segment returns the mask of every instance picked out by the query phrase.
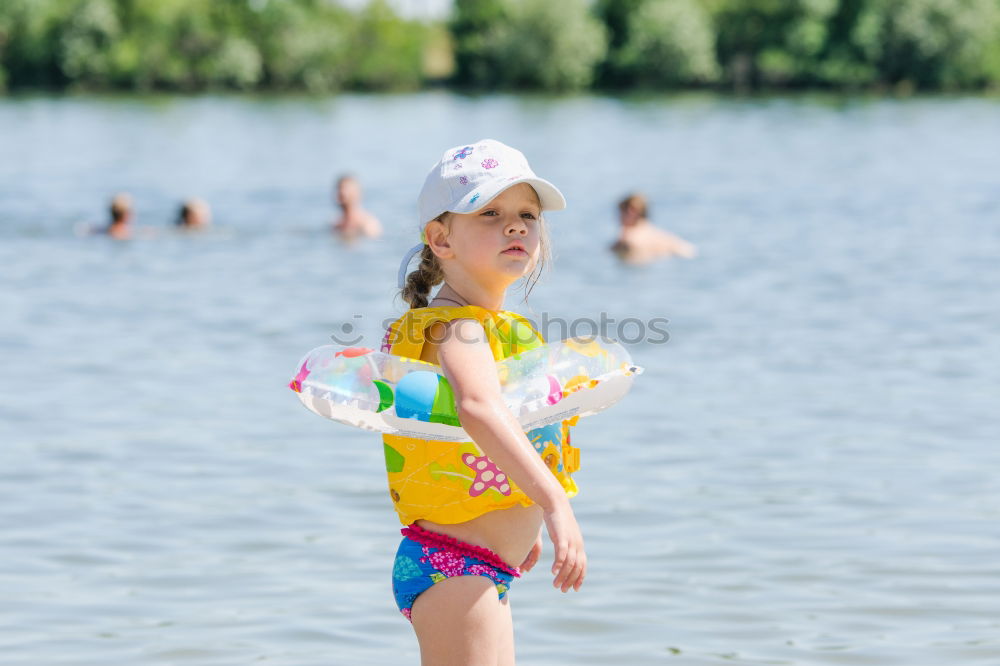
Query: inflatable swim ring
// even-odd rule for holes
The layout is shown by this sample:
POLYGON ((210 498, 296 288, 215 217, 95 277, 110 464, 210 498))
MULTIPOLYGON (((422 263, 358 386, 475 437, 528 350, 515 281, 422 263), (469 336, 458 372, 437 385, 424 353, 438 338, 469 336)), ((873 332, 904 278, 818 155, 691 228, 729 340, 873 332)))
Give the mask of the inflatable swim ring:
MULTIPOLYGON (((362 429, 419 438, 447 441, 467 441, 471 439, 461 427, 454 401, 454 394, 440 367, 421 361, 360 348, 342 348, 326 345, 312 350, 300 361, 297 373, 289 385, 308 409, 324 417, 362 429)), ((634 377, 643 370, 633 365, 627 351, 615 341, 599 338, 574 338, 546 344, 497 362, 497 370, 505 402, 526 431, 570 418, 591 415, 611 406, 628 392, 634 377)))

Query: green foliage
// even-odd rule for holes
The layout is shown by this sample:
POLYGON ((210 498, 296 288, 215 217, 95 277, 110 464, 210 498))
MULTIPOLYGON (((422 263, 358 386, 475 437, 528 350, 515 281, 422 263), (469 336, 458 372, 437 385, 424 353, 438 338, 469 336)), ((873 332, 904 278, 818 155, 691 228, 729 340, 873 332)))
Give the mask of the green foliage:
POLYGON ((59 43, 61 52, 59 59, 61 69, 68 79, 85 84, 107 85, 112 73, 111 47, 122 31, 113 3, 109 0, 79 0, 69 15, 61 31, 59 43))
POLYGON ((995 60, 1000 29, 1000 5, 994 0, 871 0, 861 12, 852 34, 853 41, 864 58, 874 66, 881 81, 888 84, 908 83, 925 88, 951 88, 982 85, 997 74, 995 60))
POLYGON ((315 92, 338 90, 350 76, 347 66, 353 17, 333 5, 297 0, 252 3, 253 9, 249 18, 249 31, 262 56, 265 86, 277 89, 303 89, 315 92))
POLYGON ((817 67, 830 41, 830 26, 841 3, 836 0, 716 0, 712 3, 717 27, 717 50, 719 59, 725 70, 727 82, 739 88, 754 87, 764 85, 798 85, 818 82, 817 67))
POLYGON ((606 31, 602 24, 591 14, 586 0, 552 0, 542 3, 525 0, 513 0, 511 4, 511 19, 498 33, 498 46, 506 59, 501 70, 502 80, 507 87, 522 87, 552 90, 570 90, 584 88, 592 82, 596 64, 606 55, 606 31))
POLYGON ((982 68, 985 78, 984 85, 1000 88, 1000 28, 998 28, 995 35, 990 41, 985 51, 982 63, 982 68))
POLYGON ((630 18, 638 11, 646 0, 595 0, 593 8, 596 16, 604 23, 608 32, 608 54, 604 61, 599 65, 597 77, 598 84, 604 87, 624 87, 631 84, 628 73, 623 71, 620 54, 621 48, 629 39, 630 18))
POLYGON ((606 29, 590 11, 587 0, 551 0, 545 3, 526 0, 457 0, 456 17, 452 24, 456 43, 457 78, 460 83, 489 89, 502 88, 519 88, 553 90, 574 90, 587 87, 593 79, 596 66, 606 55, 606 29))
POLYGON ((715 54, 714 33, 710 18, 702 5, 695 0, 647 0, 629 16, 626 26, 626 38, 615 55, 618 75, 628 82, 648 87, 661 87, 688 83, 707 83, 718 79, 719 69, 715 54))
POLYGON ((77 0, 0 0, 0 73, 8 86, 72 86, 90 89, 114 88, 196 90, 224 88, 334 91, 346 86, 359 89, 416 88, 423 80, 422 63, 428 32, 424 24, 399 18, 384 0, 377 0, 357 13, 328 0, 77 0))
POLYGON ((423 26, 400 18, 392 10, 385 0, 375 0, 359 15, 349 52, 352 56, 350 84, 354 87, 365 89, 414 89, 419 87, 423 79, 423 54, 425 47, 427 29, 423 26))
POLYGON ((496 51, 493 34, 497 27, 509 20, 504 0, 454 0, 454 9, 449 28, 453 36, 456 65, 454 77, 455 82, 463 86, 489 87, 491 83, 495 83, 497 69, 501 66, 496 51))
POLYGON ((715 85, 742 89, 813 86, 846 88, 946 89, 1000 87, 1000 0, 455 0, 449 21, 432 23, 403 19, 392 8, 394 0, 371 0, 359 9, 349 10, 335 0, 0 0, 0 90, 30 87, 100 89, 233 90, 407 90, 448 78, 459 86, 486 89, 579 90, 590 86, 662 88, 715 85))
POLYGON ((608 36, 609 56, 613 56, 614 52, 621 48, 629 39, 629 30, 632 16, 641 9, 646 0, 597 0, 594 4, 594 10, 597 17, 604 23, 608 30, 608 36))
POLYGON ((718 31, 718 52, 730 83, 739 87, 790 85, 863 86, 877 84, 906 84, 926 88, 981 87, 1000 80, 1000 0, 751 0, 712 0, 718 31))
POLYGON ((57 30, 65 14, 66 0, 1 0, 0 5, 0 71, 4 72, 5 84, 10 87, 34 85, 41 86, 56 86, 66 84, 57 62, 58 44, 57 30))

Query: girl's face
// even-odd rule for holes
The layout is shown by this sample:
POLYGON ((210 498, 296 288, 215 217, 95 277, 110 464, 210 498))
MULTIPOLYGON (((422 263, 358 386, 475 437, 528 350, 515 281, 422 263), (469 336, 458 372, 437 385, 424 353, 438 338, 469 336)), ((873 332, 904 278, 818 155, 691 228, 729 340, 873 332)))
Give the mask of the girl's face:
POLYGON ((520 183, 503 191, 479 210, 469 214, 450 214, 447 227, 440 222, 431 222, 427 228, 428 239, 450 279, 471 279, 481 286, 488 288, 506 287, 530 273, 539 257, 540 249, 539 222, 541 207, 534 189, 526 183, 520 183))

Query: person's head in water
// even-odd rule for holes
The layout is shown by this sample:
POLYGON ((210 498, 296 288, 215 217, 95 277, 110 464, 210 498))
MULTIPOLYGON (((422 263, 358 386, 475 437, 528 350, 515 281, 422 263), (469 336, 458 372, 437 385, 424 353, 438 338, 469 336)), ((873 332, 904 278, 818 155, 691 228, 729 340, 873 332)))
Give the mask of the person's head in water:
POLYGON ((340 218, 333 224, 333 230, 345 240, 351 241, 362 237, 375 238, 381 234, 381 225, 375 216, 364 209, 361 202, 362 192, 359 180, 351 174, 344 174, 337 180, 334 193, 335 200, 341 209, 340 218))
POLYGON ((356 177, 352 175, 348 174, 339 178, 336 184, 336 201, 342 208, 346 209, 358 205, 361 199, 361 187, 356 177))
POLYGON ((131 237, 131 221, 133 217, 133 210, 132 199, 130 195, 126 193, 118 193, 112 198, 109 209, 110 217, 110 221, 104 232, 109 236, 116 239, 127 239, 131 237))
POLYGON ((131 196, 127 193, 118 193, 111 199, 110 209, 111 225, 124 225, 131 221, 133 214, 133 205, 131 196))
POLYGON ((178 227, 191 230, 204 228, 210 225, 211 221, 211 212, 207 202, 198 198, 193 198, 185 201, 180 210, 176 222, 178 227))
POLYGON ((619 202, 620 219, 622 226, 633 226, 637 224, 648 217, 648 204, 646 199, 642 194, 636 193, 631 193, 619 202))

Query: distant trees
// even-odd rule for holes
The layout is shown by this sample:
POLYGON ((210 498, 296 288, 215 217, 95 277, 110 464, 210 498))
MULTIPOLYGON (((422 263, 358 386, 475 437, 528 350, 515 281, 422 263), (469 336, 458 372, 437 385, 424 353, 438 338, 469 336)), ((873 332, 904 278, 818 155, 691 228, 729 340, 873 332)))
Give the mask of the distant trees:
POLYGON ((481 88, 521 88, 555 90, 571 90, 585 88, 591 84, 597 64, 606 56, 606 28, 591 12, 588 0, 561 0, 542 2, 534 0, 456 0, 450 27, 454 40, 457 67, 455 81, 460 85, 481 88))
POLYGON ((725 70, 724 83, 741 88, 787 86, 858 87, 907 85, 915 88, 974 87, 1000 83, 1000 1, 991 0, 705 0, 713 6, 719 59, 725 70))
POLYGON ((403 89, 419 87, 425 81, 421 58, 431 36, 440 34, 421 22, 401 19, 384 0, 377 0, 355 13, 326 0, 62 0, 1 0, 0 5, 0 86, 78 87, 87 89, 188 90, 217 89, 261 89, 331 91, 343 88, 368 89, 403 89))
POLYGON ((799 87, 849 88, 899 86, 928 89, 1000 85, 1000 0, 591 0, 548 0, 532 4, 520 0, 456 0, 451 26, 456 42, 457 84, 489 88, 580 88, 592 78, 598 87, 612 89, 705 86, 745 89, 799 87), (534 60, 535 76, 524 72, 514 77, 504 69, 524 60, 534 60), (542 79, 542 73, 549 69, 573 71, 575 75, 542 79), (605 43, 599 30, 586 29, 589 14, 603 24, 605 43), (525 15, 524 5, 544 6, 537 15, 525 15), (518 35, 519 39, 498 39, 500 35, 518 35), (559 20, 546 21, 541 13, 559 20), (593 66, 593 78, 585 73, 593 66))
POLYGON ((25 87, 154 90, 257 89, 318 91, 415 89, 434 81, 472 89, 562 90, 700 87, 754 89, 801 87, 847 88, 972 89, 1000 86, 1000 0, 456 0, 447 22, 402 19, 387 0, 375 0, 355 11, 327 0, 0 0, 0 89, 25 87))
POLYGON ((658 88, 696 84, 701 85, 718 81, 720 70, 715 52, 715 36, 711 17, 705 6, 696 0, 602 0, 595 5, 598 12, 614 31, 612 46, 604 71, 603 83, 613 87, 634 86, 658 88))
POLYGON ((989 83, 1000 83, 1000 4, 995 0, 870 0, 861 7, 850 39, 862 61, 872 66, 881 82, 892 84, 907 82, 919 88, 940 88, 979 87, 989 83))

